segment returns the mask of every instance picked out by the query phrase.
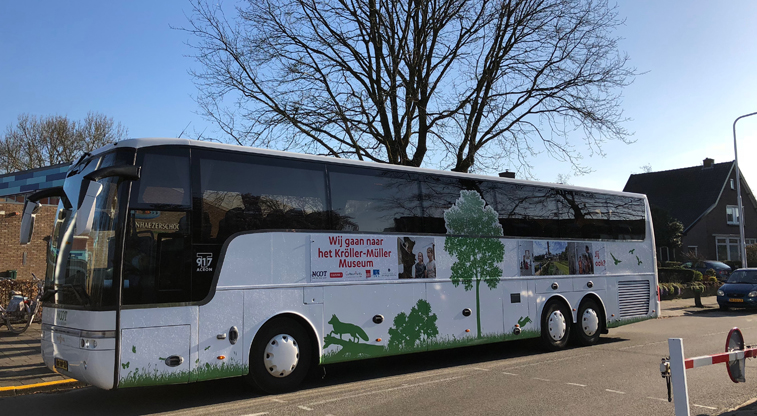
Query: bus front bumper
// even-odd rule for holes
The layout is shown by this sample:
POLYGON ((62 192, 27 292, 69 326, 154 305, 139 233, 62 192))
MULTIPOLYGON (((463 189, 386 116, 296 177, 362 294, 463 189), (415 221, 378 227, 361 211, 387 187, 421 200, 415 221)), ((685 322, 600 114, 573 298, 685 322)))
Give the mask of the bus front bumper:
POLYGON ((42 330, 41 351, 44 364, 53 371, 100 388, 109 390, 114 388, 115 356, 115 337, 87 337, 87 331, 44 325, 42 330))

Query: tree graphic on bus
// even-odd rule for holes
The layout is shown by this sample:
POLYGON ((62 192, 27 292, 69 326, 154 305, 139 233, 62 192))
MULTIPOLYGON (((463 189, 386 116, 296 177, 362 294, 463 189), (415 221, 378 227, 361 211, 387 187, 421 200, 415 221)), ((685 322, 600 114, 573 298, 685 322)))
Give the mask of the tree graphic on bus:
POLYGON ((478 193, 472 190, 462 190, 454 205, 445 211, 444 215, 447 234, 452 236, 446 237, 444 247, 445 251, 457 259, 451 268, 451 281, 455 287, 462 284, 466 292, 472 290, 475 283, 476 300, 477 337, 482 338, 480 308, 480 286, 483 281, 491 289, 496 288, 503 272, 499 265, 504 260, 504 245, 500 239, 487 237, 503 237, 503 228, 498 220, 498 214, 492 207, 488 206, 478 193), (453 235, 471 235, 480 237, 457 237, 453 235))

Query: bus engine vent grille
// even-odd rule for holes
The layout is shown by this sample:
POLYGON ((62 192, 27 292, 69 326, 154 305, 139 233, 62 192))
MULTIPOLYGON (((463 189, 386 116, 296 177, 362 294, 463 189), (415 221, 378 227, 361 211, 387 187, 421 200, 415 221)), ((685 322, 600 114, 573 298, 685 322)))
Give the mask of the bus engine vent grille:
POLYGON ((620 317, 630 317, 634 316, 647 315, 649 311, 650 295, 650 286, 649 281, 620 281, 618 284, 618 297, 620 317))

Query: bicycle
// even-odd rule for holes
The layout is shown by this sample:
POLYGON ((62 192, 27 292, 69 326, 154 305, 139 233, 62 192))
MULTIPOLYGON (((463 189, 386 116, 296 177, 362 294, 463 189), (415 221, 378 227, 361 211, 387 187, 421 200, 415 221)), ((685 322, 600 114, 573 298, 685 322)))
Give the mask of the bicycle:
POLYGON ((31 299, 22 295, 22 293, 18 291, 11 292, 11 298, 6 309, 0 305, 0 323, 4 322, 11 333, 20 334, 26 331, 31 323, 41 311, 41 299, 43 291, 43 281, 39 279, 32 273, 33 280, 37 285, 37 293, 35 299, 31 299))

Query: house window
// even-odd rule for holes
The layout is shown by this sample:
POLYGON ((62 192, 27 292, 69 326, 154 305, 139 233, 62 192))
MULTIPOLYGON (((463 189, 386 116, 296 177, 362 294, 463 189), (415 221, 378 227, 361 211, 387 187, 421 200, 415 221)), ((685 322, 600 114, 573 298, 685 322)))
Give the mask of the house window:
POLYGON ((698 246, 688 246, 688 252, 696 256, 698 255, 698 246))
POLYGON ((727 224, 732 225, 738 225, 739 223, 739 216, 738 207, 729 205, 726 209, 727 219, 727 224))
POLYGON ((722 261, 727 260, 731 260, 736 261, 740 260, 739 245, 739 239, 737 238, 717 237, 716 240, 717 256, 717 260, 722 261))
POLYGON ((757 239, 751 238, 745 238, 745 245, 752 245, 757 243, 757 239))
POLYGON ((734 183, 735 183, 734 179, 730 179, 730 187, 732 190, 736 188, 735 187, 734 183))

